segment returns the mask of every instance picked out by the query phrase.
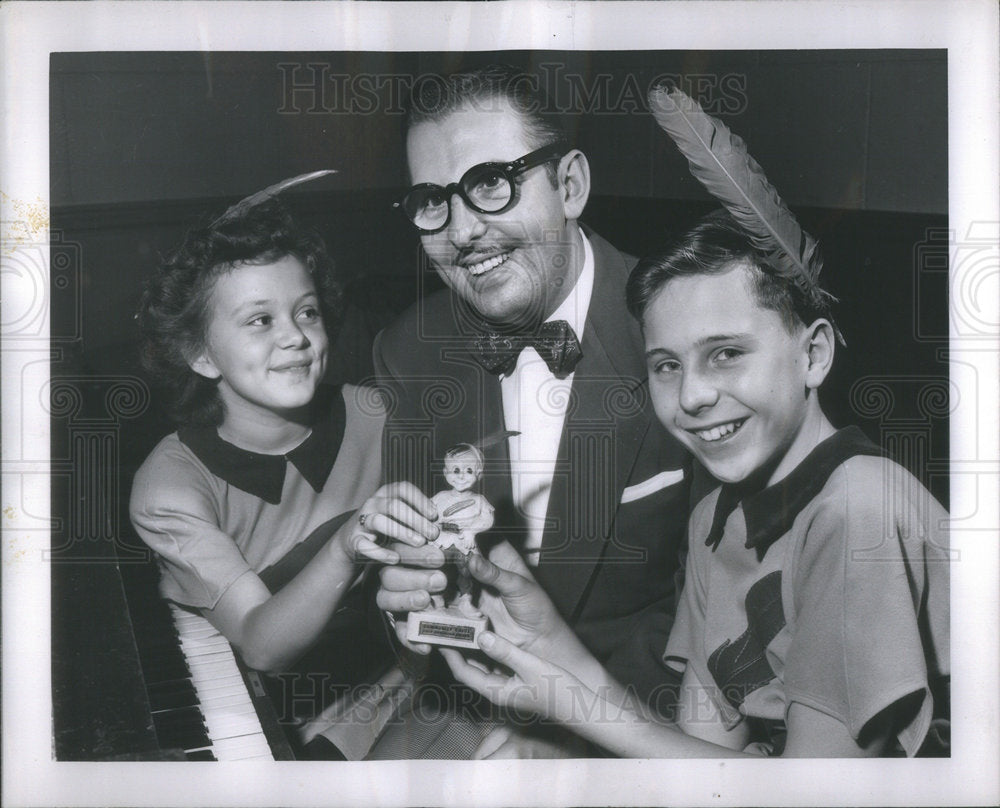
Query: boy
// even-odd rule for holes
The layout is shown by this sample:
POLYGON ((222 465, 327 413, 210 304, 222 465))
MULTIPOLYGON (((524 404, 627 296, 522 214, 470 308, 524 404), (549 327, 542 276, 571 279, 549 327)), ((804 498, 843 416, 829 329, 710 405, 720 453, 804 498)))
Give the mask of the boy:
POLYGON ((832 365, 836 336, 824 296, 804 297, 794 282, 778 276, 728 214, 720 211, 703 219, 676 248, 640 262, 628 285, 629 308, 644 326, 651 393, 659 419, 723 485, 700 503, 691 516, 688 571, 682 603, 666 652, 666 661, 709 690, 717 738, 763 743, 769 753, 781 753, 786 730, 798 749, 834 754, 838 740, 878 754, 894 737, 907 754, 915 753, 928 729, 932 708, 929 678, 948 673, 948 570, 946 561, 945 511, 911 475, 881 455, 856 427, 836 431, 819 407, 818 391, 832 365))

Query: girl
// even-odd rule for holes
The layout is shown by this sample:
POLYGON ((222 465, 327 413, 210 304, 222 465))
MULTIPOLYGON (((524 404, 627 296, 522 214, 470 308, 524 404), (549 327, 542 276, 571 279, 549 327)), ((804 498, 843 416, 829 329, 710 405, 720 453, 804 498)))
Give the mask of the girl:
POLYGON ((181 428, 158 443, 135 477, 130 508, 134 528, 158 556, 163 597, 203 614, 235 647, 249 666, 266 671, 285 670, 315 643, 359 574, 358 558, 394 564, 399 556, 375 543, 375 531, 412 546, 438 535, 429 519, 436 514, 430 501, 409 484, 378 487, 383 413, 374 395, 347 384, 336 390, 323 385, 328 349, 327 331, 338 315, 339 289, 332 277, 332 265, 318 236, 297 226, 281 202, 272 198, 258 204, 240 204, 208 227, 193 231, 148 284, 139 313, 146 366, 166 391, 168 407, 181 428))

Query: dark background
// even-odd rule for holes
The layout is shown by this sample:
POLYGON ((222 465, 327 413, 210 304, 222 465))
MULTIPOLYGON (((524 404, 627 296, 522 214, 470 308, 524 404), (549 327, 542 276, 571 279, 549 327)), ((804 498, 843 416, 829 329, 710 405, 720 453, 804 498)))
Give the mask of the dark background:
POLYGON ((110 741, 107 727, 130 728, 125 662, 109 635, 127 630, 105 622, 123 598, 112 560, 142 561, 146 553, 127 522, 128 492, 134 470, 169 428, 137 360, 137 334, 133 319, 143 282, 191 225, 210 221, 231 203, 280 179, 326 167, 341 173, 285 195, 295 211, 324 235, 347 285, 349 310, 335 334, 332 375, 355 382, 371 375, 370 344, 378 330, 423 292, 440 287, 407 223, 390 208, 406 183, 401 137, 402 95, 414 76, 502 60, 534 69, 566 117, 567 130, 591 162, 593 187, 584 221, 617 246, 638 255, 662 244, 713 206, 671 143, 642 108, 652 78, 668 74, 748 142, 752 154, 824 249, 824 284, 842 300, 837 318, 847 341, 823 390, 824 407, 837 426, 855 422, 948 504, 948 264, 947 67, 945 51, 896 51, 391 53, 69 53, 51 55, 50 98, 52 437, 53 562, 53 610, 53 677, 59 759, 94 759, 143 749, 129 728, 110 741))
MULTIPOLYGON (((81 374, 136 374, 134 314, 143 281, 189 226, 213 217, 235 200, 286 177, 330 166, 341 173, 287 195, 297 213, 323 233, 347 283, 350 307, 334 351, 333 375, 353 382, 370 375, 373 335, 422 291, 439 286, 407 225, 390 206, 406 182, 400 129, 405 91, 414 76, 502 60, 534 70, 592 165, 593 192, 583 220, 621 248, 639 255, 663 243, 712 205, 675 149, 641 106, 653 77, 669 74, 742 137, 787 202, 820 241, 826 260, 823 281, 842 301, 837 317, 848 342, 824 391, 824 404, 836 425, 859 421, 876 441, 891 445, 896 427, 918 429, 922 446, 906 462, 947 502, 947 477, 937 461, 947 458, 947 423, 936 395, 946 390, 948 315, 947 260, 947 76, 945 51, 858 51, 394 53, 66 53, 51 56, 50 130, 52 231, 52 331, 57 370, 81 374)), ((140 442, 125 460, 144 455, 164 425, 126 431, 140 442)))

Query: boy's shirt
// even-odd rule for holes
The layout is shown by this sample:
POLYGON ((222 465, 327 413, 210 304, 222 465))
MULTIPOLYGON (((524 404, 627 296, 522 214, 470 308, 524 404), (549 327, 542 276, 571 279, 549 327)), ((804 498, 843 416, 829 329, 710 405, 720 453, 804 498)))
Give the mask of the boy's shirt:
POLYGON ((788 704, 796 700, 842 721, 855 739, 869 720, 904 696, 918 694, 897 735, 904 752, 915 754, 929 728, 933 705, 929 683, 949 672, 949 577, 946 512, 908 471, 882 456, 857 427, 849 427, 824 440, 783 481, 744 496, 733 486, 723 485, 699 503, 691 518, 687 580, 664 660, 675 669, 691 664, 731 729, 745 716, 755 719, 755 737, 780 749, 788 704))

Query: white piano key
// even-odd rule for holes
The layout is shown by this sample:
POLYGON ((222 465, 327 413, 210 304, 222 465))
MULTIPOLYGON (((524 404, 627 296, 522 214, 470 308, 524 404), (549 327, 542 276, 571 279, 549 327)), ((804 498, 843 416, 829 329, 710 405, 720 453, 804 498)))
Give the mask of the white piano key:
POLYGON ((238 759, 239 755, 254 754, 271 754, 270 749, 263 735, 258 736, 244 736, 236 738, 223 738, 213 742, 213 752, 220 761, 238 759))
POLYGON ((253 710, 252 702, 248 700, 245 690, 243 693, 237 693, 219 694, 210 692, 206 692, 204 698, 200 700, 204 710, 222 710, 248 706, 253 710))
POLYGON ((273 759, 272 753, 228 641, 205 618, 183 612, 172 606, 174 622, 180 638, 181 650, 187 660, 214 755, 219 760, 253 759, 260 758, 273 759))
POLYGON ((241 676, 234 658, 217 657, 213 658, 203 657, 203 658, 187 660, 192 675, 204 680, 219 681, 234 675, 241 676))
POLYGON ((227 676, 221 679, 214 680, 210 679, 206 679, 198 690, 199 693, 204 692, 206 697, 224 696, 232 693, 239 694, 246 694, 246 687, 243 681, 238 677, 227 676))

